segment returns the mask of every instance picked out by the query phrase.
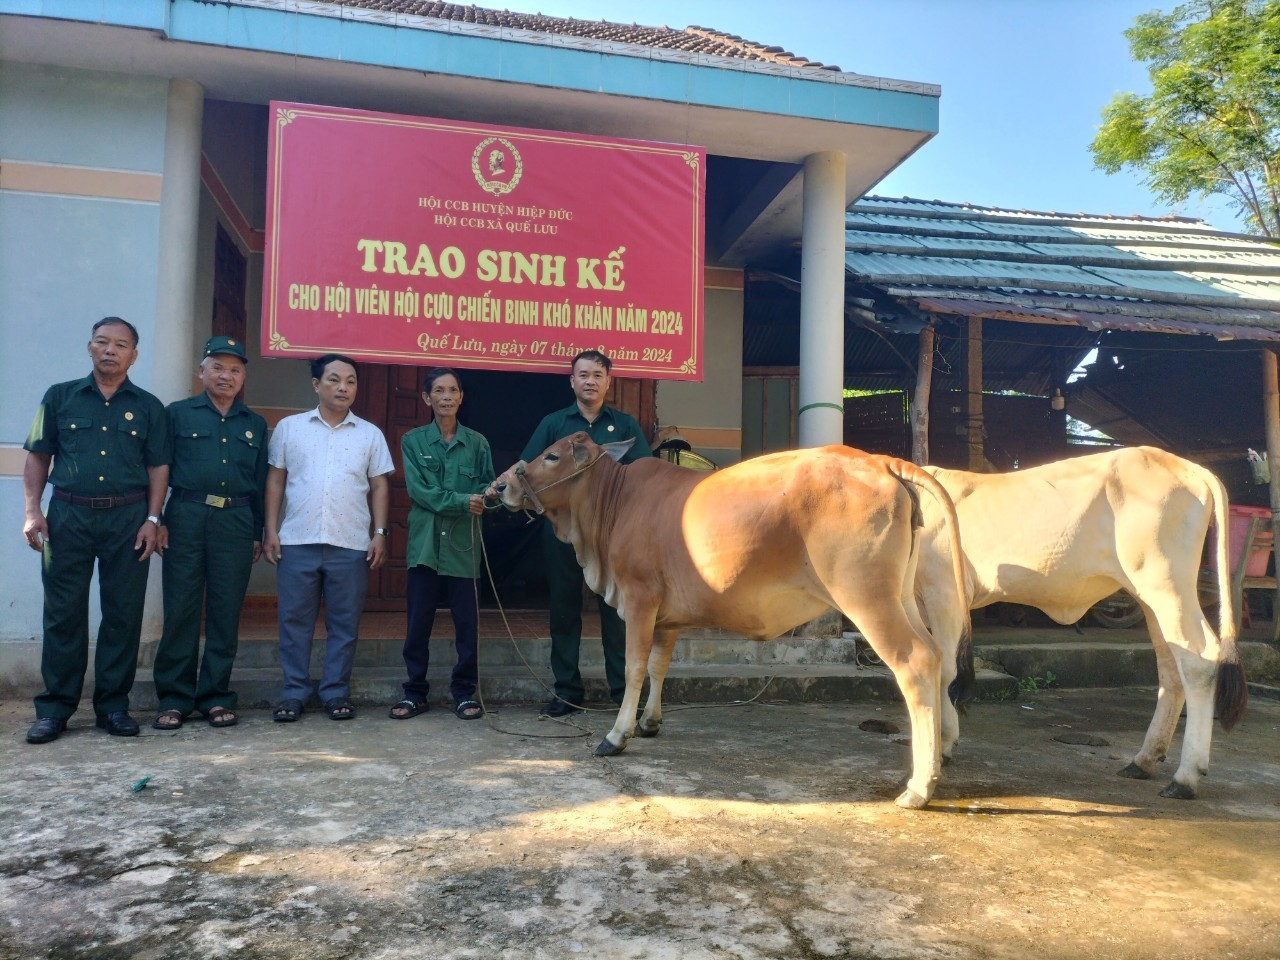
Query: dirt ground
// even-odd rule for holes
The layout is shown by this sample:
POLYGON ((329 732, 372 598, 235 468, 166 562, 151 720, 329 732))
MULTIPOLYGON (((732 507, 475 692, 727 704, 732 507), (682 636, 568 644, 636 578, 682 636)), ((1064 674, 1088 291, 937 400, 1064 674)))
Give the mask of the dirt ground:
POLYGON ((954 760, 929 809, 911 813, 892 806, 909 752, 893 735, 859 730, 868 718, 907 725, 900 704, 768 704, 668 711, 661 737, 635 741, 615 759, 591 756, 613 714, 586 713, 569 726, 536 719, 533 706, 505 706, 482 722, 460 722, 444 710, 398 723, 369 707, 356 720, 337 724, 314 712, 287 726, 253 710, 237 728, 216 731, 197 721, 176 732, 110 739, 80 714, 56 744, 28 746, 29 703, 0 705, 0 958, 167 958, 523 958, 744 958, 1136 960, 1142 958, 1272 959, 1280 955, 1280 704, 1256 698, 1236 731, 1215 733, 1213 768, 1196 801, 1161 800, 1180 741, 1158 780, 1139 782, 1115 776, 1140 741, 1155 700, 1150 690, 1080 690, 972 706, 954 760), (1063 734, 1089 734, 1108 743, 1094 746, 1056 742, 1063 734))

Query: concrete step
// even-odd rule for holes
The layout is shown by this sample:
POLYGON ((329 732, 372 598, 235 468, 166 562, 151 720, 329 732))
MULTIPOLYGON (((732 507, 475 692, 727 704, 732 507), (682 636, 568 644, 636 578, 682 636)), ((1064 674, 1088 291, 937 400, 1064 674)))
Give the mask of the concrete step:
MULTIPOLYGON (((726 703, 750 700, 797 702, 877 702, 901 700, 895 680, 886 668, 831 664, 813 665, 786 664, 767 667, 748 665, 673 665, 664 684, 664 703, 726 703)), ((532 670, 508 666, 481 670, 481 695, 487 703, 536 703, 551 699, 552 676, 545 666, 532 670)), ((352 676, 351 700, 364 707, 388 706, 403 697, 402 671, 362 671, 357 667, 352 676)), ((276 668, 236 669, 232 682, 243 708, 272 707, 280 697, 281 675, 276 668)), ((977 677, 976 695, 985 699, 1006 699, 1018 686, 1015 678, 984 669, 977 677)), ((611 709, 602 667, 583 667, 587 703, 611 709)), ((142 711, 154 709, 157 703, 151 673, 140 671, 131 695, 132 708, 142 711)), ((433 666, 428 677, 431 687, 430 701, 434 707, 451 707, 448 670, 433 666)), ((319 700, 313 695, 309 706, 319 707, 319 700)))
MULTIPOLYGON (((815 638, 784 638, 763 642, 752 641, 716 631, 693 631, 676 641, 672 664, 707 664, 712 663, 758 665, 784 664, 855 663, 859 655, 859 642, 853 637, 815 638)), ((481 666, 499 667, 549 663, 551 640, 547 637, 482 637, 478 643, 481 666)), ((403 638, 361 637, 356 647, 356 669, 399 669, 402 665, 403 638)), ((236 661, 237 669, 279 667, 278 644, 274 637, 241 640, 236 661)), ((453 635, 432 636, 430 662, 451 668, 457 660, 453 635)), ((583 637, 580 656, 583 666, 603 664, 603 652, 598 635, 583 637)), ((314 641, 312 663, 317 669, 323 658, 324 639, 318 638, 314 641)), ((139 659, 143 668, 154 664, 154 644, 139 659)))

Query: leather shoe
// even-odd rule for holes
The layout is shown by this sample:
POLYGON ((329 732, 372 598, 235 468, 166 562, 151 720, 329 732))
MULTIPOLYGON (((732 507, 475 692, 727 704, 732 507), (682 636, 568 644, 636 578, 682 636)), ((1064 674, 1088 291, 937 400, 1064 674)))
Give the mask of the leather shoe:
POLYGON ((139 734, 139 725, 130 715, 127 711, 122 710, 109 713, 97 717, 96 726, 100 729, 104 729, 112 736, 131 737, 139 734))
POLYGON ((35 744, 49 743, 57 739, 66 727, 66 720, 54 718, 40 718, 30 727, 26 738, 28 743, 35 744))
POLYGON ((580 707, 575 706, 560 699, 554 699, 543 706, 540 710, 540 716, 552 718, 561 718, 581 711, 580 707))

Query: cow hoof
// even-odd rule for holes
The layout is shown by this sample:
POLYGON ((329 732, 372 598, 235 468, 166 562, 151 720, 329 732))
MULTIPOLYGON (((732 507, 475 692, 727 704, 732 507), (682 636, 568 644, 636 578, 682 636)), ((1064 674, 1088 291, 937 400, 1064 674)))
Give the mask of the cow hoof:
POLYGON ((1151 774, 1135 762, 1131 762, 1129 765, 1117 772, 1119 776, 1140 780, 1145 780, 1150 778, 1151 774))
POLYGON ((1175 780, 1160 792, 1160 796, 1165 798, 1185 800, 1190 800, 1195 798, 1196 794, 1195 790, 1179 783, 1175 780))
POLYGON ((660 733, 661 721, 651 726, 647 726, 643 724, 638 724, 635 731, 636 735, 643 738, 648 738, 656 736, 660 733))
POLYGON ((625 739, 621 745, 615 745, 606 737, 597 747, 594 752, 596 756, 602 757, 611 756, 615 756, 622 753, 626 745, 625 739))
POLYGON ((928 802, 928 798, 920 795, 908 788, 896 798, 895 804, 901 808, 906 809, 921 809, 925 807, 928 802))

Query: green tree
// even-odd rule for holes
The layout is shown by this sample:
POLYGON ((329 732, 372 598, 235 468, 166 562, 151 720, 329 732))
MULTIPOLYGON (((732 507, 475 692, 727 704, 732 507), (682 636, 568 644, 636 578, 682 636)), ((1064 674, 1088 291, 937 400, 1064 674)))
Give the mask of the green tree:
POLYGON ((1270 237, 1280 237, 1280 0, 1190 0, 1167 14, 1157 11, 1140 15, 1126 32, 1133 59, 1147 64, 1152 87, 1150 96, 1118 93, 1103 110, 1102 124, 1091 145, 1096 166, 1110 174, 1127 167, 1144 172, 1147 184, 1163 202, 1183 203, 1192 195, 1222 195, 1239 208, 1251 230, 1270 237))

